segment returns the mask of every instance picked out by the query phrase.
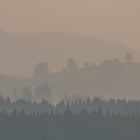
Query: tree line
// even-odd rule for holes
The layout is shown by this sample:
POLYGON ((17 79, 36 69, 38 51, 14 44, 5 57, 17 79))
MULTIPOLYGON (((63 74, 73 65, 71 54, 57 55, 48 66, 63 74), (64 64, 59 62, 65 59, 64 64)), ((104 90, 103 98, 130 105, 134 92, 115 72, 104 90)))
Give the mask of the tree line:
POLYGON ((68 104, 73 113, 79 113, 84 109, 86 109, 88 113, 91 113, 92 111, 96 111, 101 108, 103 113, 106 113, 108 110, 112 113, 116 113, 115 114, 119 113, 123 115, 134 114, 140 114, 140 100, 135 100, 117 99, 116 100, 114 99, 107 100, 100 98, 96 97, 92 98, 88 97, 75 97, 70 99, 69 97, 65 98, 59 102, 55 105, 51 103, 47 102, 49 101, 43 99, 41 102, 31 101, 27 101, 23 99, 19 99, 16 101, 12 102, 9 97, 5 98, 4 99, 1 95, 0 100, 0 112, 3 111, 7 112, 5 113, 10 113, 14 111, 15 110, 18 112, 23 111, 28 114, 31 112, 37 113, 50 112, 57 112, 62 114, 65 110, 68 104))
POLYGON ((70 109, 69 105, 68 104, 65 110, 62 114, 57 112, 55 113, 52 112, 48 113, 46 112, 42 113, 38 113, 36 114, 32 112, 28 114, 23 111, 20 112, 14 111, 13 112, 8 114, 3 111, 0 114, 0 139, 5 140, 61 140, 115 140, 139 140, 140 138, 140 132, 139 134, 140 126, 140 115, 138 114, 129 115, 125 116, 120 114, 120 113, 115 114, 108 111, 105 113, 103 113, 101 108, 96 111, 93 111, 89 113, 86 109, 84 109, 78 113, 73 113, 70 109))

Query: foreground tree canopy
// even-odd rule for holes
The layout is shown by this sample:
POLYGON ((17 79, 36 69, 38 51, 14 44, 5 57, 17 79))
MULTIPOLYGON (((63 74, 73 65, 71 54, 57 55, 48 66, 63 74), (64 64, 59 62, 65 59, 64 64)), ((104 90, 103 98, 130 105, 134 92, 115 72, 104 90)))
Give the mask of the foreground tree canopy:
POLYGON ((0 139, 3 140, 95 140, 139 140, 140 138, 140 132, 139 134, 140 126, 140 115, 136 114, 125 116, 123 116, 119 114, 112 114, 108 111, 103 115, 101 108, 97 111, 93 111, 92 113, 88 113, 84 110, 77 114, 72 113, 67 105, 67 109, 66 109, 63 114, 53 113, 45 113, 37 114, 31 113, 27 115, 24 111, 17 113, 17 110, 12 113, 8 114, 4 112, 0 112, 0 139))

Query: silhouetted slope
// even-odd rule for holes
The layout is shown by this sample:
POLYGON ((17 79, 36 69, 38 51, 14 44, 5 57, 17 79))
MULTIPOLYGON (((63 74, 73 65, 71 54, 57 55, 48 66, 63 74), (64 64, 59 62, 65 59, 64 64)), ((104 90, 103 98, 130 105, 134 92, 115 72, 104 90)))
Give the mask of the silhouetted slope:
MULTIPOLYGON (((66 94, 84 94, 92 96, 101 96, 109 98, 116 97, 139 98, 140 86, 139 88, 140 76, 139 78, 140 63, 124 63, 115 57, 122 58, 127 52, 131 52, 136 58, 139 52, 129 48, 122 44, 114 42, 109 42, 98 39, 88 38, 79 35, 64 33, 55 33, 51 32, 39 34, 13 34, 2 32, 0 32, 0 46, 2 46, 3 50, 0 54, 1 57, 0 64, 2 64, 3 59, 6 66, 9 62, 13 62, 10 65, 10 72, 12 67, 17 73, 28 69, 27 64, 30 68, 40 60, 40 59, 45 61, 49 64, 54 68, 58 69, 58 66, 62 66, 65 62, 69 56, 74 56, 78 62, 83 62, 86 60, 90 62, 97 62, 102 61, 106 58, 111 60, 106 60, 102 63, 98 65, 93 64, 82 66, 79 68, 71 71, 64 69, 55 73, 49 72, 47 65, 45 70, 41 70, 40 74, 38 76, 38 70, 34 72, 33 77, 27 79, 19 80, 18 78, 6 76, 0 76, 0 89, 5 96, 12 96, 15 89, 18 90, 19 97, 24 87, 30 87, 33 93, 36 88, 42 84, 49 84, 55 99, 53 100, 58 101, 58 98, 62 98, 66 94), (21 70, 17 70, 16 68, 22 68, 21 70)), ((4 67, 4 66, 1 66, 1 70, 4 67)), ((41 65, 45 65, 43 62, 41 65)))
MULTIPOLYGON (((126 45, 120 43, 114 42, 105 41, 101 39, 89 38, 78 35, 77 35, 70 33, 58 33, 52 32, 33 34, 13 34, 1 32, 0 35, 0 46, 3 47, 3 52, 5 52, 6 54, 6 50, 10 51, 10 53, 8 53, 7 51, 7 55, 14 56, 15 54, 19 56, 22 54, 22 57, 26 56, 25 59, 26 60, 30 58, 31 60, 27 61, 31 61, 33 56, 39 56, 36 58, 45 58, 47 62, 51 64, 51 62, 56 64, 55 61, 58 63, 58 61, 61 65, 68 57, 72 56, 76 58, 80 61, 82 62, 86 60, 92 61, 99 62, 103 61, 103 59, 111 59, 114 57, 123 57, 125 53, 130 52, 128 51, 133 52, 133 54, 137 57, 135 58, 139 57, 139 52, 126 46, 126 45), (54 57, 58 58, 53 61, 54 57)), ((40 61, 34 57, 34 61, 40 61)))

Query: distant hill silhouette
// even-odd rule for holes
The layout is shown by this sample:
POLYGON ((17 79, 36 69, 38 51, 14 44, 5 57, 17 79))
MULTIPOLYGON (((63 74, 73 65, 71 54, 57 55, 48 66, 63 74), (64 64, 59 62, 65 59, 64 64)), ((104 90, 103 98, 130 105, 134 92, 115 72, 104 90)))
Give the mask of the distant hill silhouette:
POLYGON ((92 97, 94 96, 108 98, 118 98, 135 99, 140 98, 140 85, 139 87, 140 79, 140 74, 139 76, 140 68, 140 63, 133 61, 133 57, 131 53, 127 53, 124 58, 125 63, 121 61, 117 58, 110 60, 105 60, 101 64, 91 63, 86 62, 84 66, 78 65, 75 59, 71 58, 68 60, 66 66, 61 71, 55 72, 49 72, 47 64, 43 63, 39 63, 35 69, 32 77, 30 78, 20 80, 20 79, 14 77, 6 76, 0 76, 0 84, 1 94, 5 96, 10 96, 14 101, 16 97, 22 98, 26 100, 36 100, 40 101, 44 98, 52 103, 52 99, 55 103, 67 94, 71 96, 76 94, 79 95, 86 95, 92 97))
MULTIPOLYGON (((20 79, 16 77, 12 76, 2 75, 0 77, 0 87, 1 93, 5 96, 10 96, 14 98, 16 94, 20 97, 23 97, 22 93, 24 88, 31 88, 30 95, 24 94, 24 98, 30 97, 31 100, 35 96, 40 100, 42 99, 36 91, 40 91, 40 87, 44 87, 46 88, 41 88, 41 92, 44 98, 54 99, 56 101, 61 98, 66 94, 72 95, 75 94, 94 96, 102 96, 106 98, 118 98, 122 97, 131 98, 140 98, 140 85, 139 87, 140 79, 139 73, 140 71, 140 63, 132 60, 132 56, 128 53, 124 59, 123 61, 122 59, 127 52, 131 52, 136 60, 139 52, 124 45, 119 43, 113 42, 109 42, 102 40, 98 39, 88 38, 78 35, 65 33, 54 33, 52 32, 36 34, 13 34, 2 32, 0 32, 0 46, 2 46, 4 51, 8 52, 7 57, 15 55, 21 55, 16 53, 22 52, 23 61, 30 61, 30 56, 36 56, 31 58, 37 61, 40 56, 46 56, 49 65, 50 61, 58 63, 61 61, 65 62, 68 58, 67 64, 62 68, 56 72, 49 71, 48 65, 43 62, 38 64, 34 71, 33 75, 29 78, 20 79), (88 62, 86 62, 81 66, 77 60, 83 61, 88 60, 88 62), (96 64, 97 62, 101 61, 102 59, 102 63, 96 64), (50 93, 46 93, 46 96, 44 95, 45 91, 50 93), (17 91, 15 94, 15 90, 17 91)), ((19 61, 20 65, 21 67, 23 63, 19 61)))
MULTIPOLYGON (((31 60, 30 56, 37 56, 39 58, 45 57, 47 62, 50 63, 49 61, 54 62, 52 63, 58 62, 62 64, 63 62, 63 65, 65 61, 69 56, 74 57, 80 61, 82 62, 86 60, 92 61, 99 62, 103 61, 103 59, 112 59, 113 57, 117 57, 122 58, 126 52, 131 52, 135 55, 136 59, 140 59, 139 55, 140 53, 139 51, 128 47, 127 45, 123 44, 113 41, 105 41, 101 39, 89 38, 82 36, 70 33, 59 33, 51 32, 31 34, 32 33, 26 34, 13 34, 2 32, 0 32, 0 46, 4 47, 3 48, 3 51, 7 50, 11 51, 12 54, 8 53, 8 55, 12 55, 13 56, 17 53, 19 57, 18 53, 22 53, 22 57, 27 56, 23 59, 31 61, 27 59, 30 58, 31 60), (54 61, 53 55, 54 55, 57 59, 54 61)), ((35 57, 34 57, 34 61, 38 62, 39 60, 35 57)))

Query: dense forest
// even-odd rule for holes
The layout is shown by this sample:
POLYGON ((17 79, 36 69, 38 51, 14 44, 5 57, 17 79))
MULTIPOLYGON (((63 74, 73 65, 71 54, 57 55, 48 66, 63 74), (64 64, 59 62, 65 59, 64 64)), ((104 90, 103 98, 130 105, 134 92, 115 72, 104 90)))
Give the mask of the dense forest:
POLYGON ((56 104, 53 104, 48 101, 44 99, 39 102, 31 100, 17 99, 19 100, 14 101, 9 97, 6 98, 2 96, 0 98, 0 139, 3 140, 95 140, 132 140, 132 139, 136 140, 140 140, 140 132, 139 134, 140 126, 140 100, 113 99, 109 99, 109 100, 98 97, 82 96, 68 96, 66 95, 63 99, 56 104))
POLYGON ((138 114, 129 115, 125 116, 118 113, 117 114, 111 113, 110 114, 109 110, 104 114, 101 109, 88 113, 86 109, 84 109, 78 113, 73 113, 69 108, 68 104, 63 114, 50 112, 50 113, 45 112, 43 113, 36 113, 38 114, 33 113, 27 114, 23 111, 22 111, 18 113, 16 110, 9 114, 8 114, 3 111, 0 114, 0 139, 3 140, 95 140, 130 140, 134 139, 135 140, 139 140, 140 138, 140 132, 139 134, 140 126, 140 115, 138 114))
POLYGON ((18 100, 14 102, 13 103, 9 97, 5 98, 1 96, 0 101, 0 112, 4 111, 7 113, 11 113, 16 110, 18 112, 24 111, 26 114, 30 114, 31 112, 36 113, 42 113, 46 112, 50 113, 50 112, 63 114, 67 106, 68 105, 73 113, 79 113, 84 109, 86 109, 88 113, 91 113, 93 111, 97 111, 101 108, 103 113, 105 114, 108 110, 112 113, 116 114, 119 113, 126 116, 130 114, 130 115, 135 114, 140 114, 140 100, 136 100, 114 99, 107 100, 97 97, 92 98, 88 97, 75 97, 69 98, 71 97, 66 97, 59 102, 55 105, 50 103, 47 101, 43 99, 42 102, 31 101, 27 101, 23 99, 18 99, 18 100))

